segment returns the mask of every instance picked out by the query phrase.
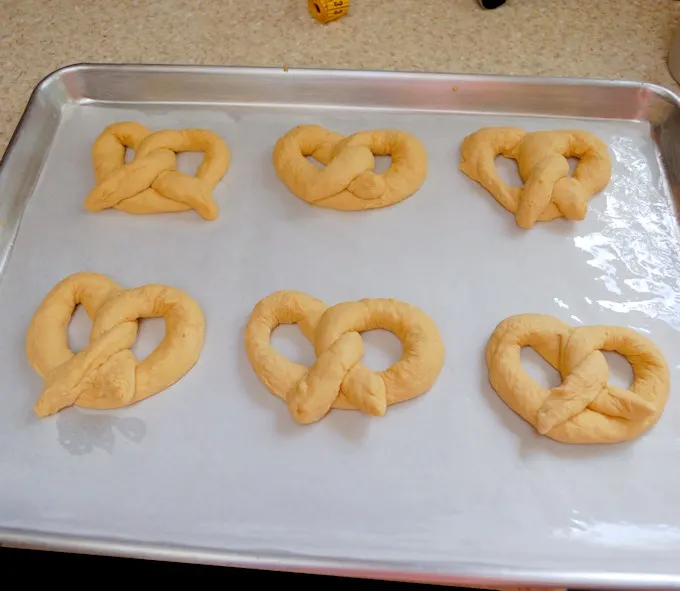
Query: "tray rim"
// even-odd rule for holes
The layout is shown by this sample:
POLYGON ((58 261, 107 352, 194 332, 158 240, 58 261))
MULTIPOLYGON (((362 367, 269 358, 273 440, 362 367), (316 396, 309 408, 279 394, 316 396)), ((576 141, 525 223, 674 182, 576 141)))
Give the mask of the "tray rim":
MULTIPOLYGON (((0 167, 19 136, 33 104, 46 89, 66 74, 92 69, 106 71, 178 73, 234 74, 251 75, 263 74, 283 76, 298 75, 313 77, 328 76, 338 78, 352 76, 362 78, 397 78, 419 80, 426 79, 477 82, 492 81, 523 85, 530 84, 548 86, 583 86, 647 90, 673 104, 680 109, 680 93, 659 84, 629 79, 616 80, 603 78, 514 75, 457 73, 437 71, 350 69, 346 68, 324 68, 277 66, 240 66, 181 64, 128 63, 120 62, 75 62, 58 68, 50 72, 40 79, 31 92, 26 106, 0 160, 0 167)), ((68 98, 67 103, 98 102, 92 99, 76 100, 68 98)))
MULTIPOLYGON (((19 548, 211 565, 411 582, 452 585, 528 585, 631 589, 659 589, 680 588, 680 572, 663 574, 640 571, 609 572, 593 569, 577 571, 453 561, 424 563, 396 561, 363 561, 359 559, 330 559, 301 554, 239 551, 118 539, 100 536, 72 535, 16 528, 0 527, 0 546, 19 548)), ((225 66, 221 65, 100 63, 78 62, 58 68, 45 76, 36 84, 0 161, 0 179, 6 165, 18 151, 21 135, 31 123, 31 116, 45 91, 65 74, 87 70, 176 73, 201 72, 212 74, 289 75, 373 78, 397 78, 417 80, 440 80, 478 82, 488 81, 507 82, 518 85, 580 86, 636 89, 650 91, 680 109, 680 94, 660 85, 641 81, 486 74, 462 74, 439 72, 298 68, 283 66, 225 66)), ((98 100, 66 98, 62 104, 97 104, 98 100)), ((34 182, 40 176, 51 142, 43 145, 42 161, 34 182)), ((12 244, 19 229, 22 213, 12 229, 10 239, 12 244)), ((0 258, 0 273, 12 249, 11 243, 5 256, 0 258)))
POLYGON ((206 73, 220 74, 237 73, 245 74, 268 73, 277 73, 281 75, 289 75, 299 73, 311 76, 336 76, 341 77, 349 75, 365 78, 384 77, 397 77, 470 80, 490 80, 549 85, 573 85, 645 88, 680 102, 680 94, 659 84, 629 79, 614 80, 605 78, 541 76, 495 74, 477 74, 436 71, 355 69, 343 68, 323 68, 279 66, 249 66, 209 64, 204 65, 190 64, 169 64, 110 62, 75 62, 55 69, 43 77, 36 85, 29 99, 29 105, 34 96, 45 86, 66 73, 89 69, 112 70, 125 70, 129 71, 142 70, 172 73, 193 72, 202 71, 206 73))
POLYGON ((134 541, 93 536, 75 536, 37 532, 0 527, 0 547, 64 552, 87 555, 94 555, 252 569, 417 583, 462 586, 472 585, 479 588, 526 586, 613 589, 680 589, 680 577, 673 574, 655 574, 631 572, 605 572, 593 569, 576 572, 544 568, 529 568, 468 562, 442 562, 420 563, 383 560, 373 561, 330 559, 301 554, 269 553, 226 550, 203 547, 134 541))

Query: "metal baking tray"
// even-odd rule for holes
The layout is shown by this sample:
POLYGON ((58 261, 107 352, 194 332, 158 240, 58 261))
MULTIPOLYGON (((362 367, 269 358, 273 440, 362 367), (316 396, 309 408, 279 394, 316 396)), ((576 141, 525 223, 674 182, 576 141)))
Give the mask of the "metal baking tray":
MULTIPOLYGON (((0 167, 1 277, 0 290, 0 539, 4 544, 138 557, 429 582, 487 585, 520 584, 629 588, 680 588, 680 379, 680 242, 674 196, 678 191, 679 98, 658 86, 630 82, 397 73, 236 68, 77 65, 54 72, 37 86, 0 167), (337 410, 314 426, 296 426, 282 402, 266 391, 251 371, 242 345, 244 324, 257 300, 283 288, 305 291, 330 303, 366 297, 394 297, 422 307, 439 324, 448 350, 445 368, 432 391, 377 418, 337 410), (97 270, 128 286, 162 282, 187 290, 201 303, 208 321, 206 343, 198 365, 174 387, 138 405, 115 412, 66 411, 41 422, 30 411, 42 385, 24 358, 24 334, 32 314, 47 291, 67 273, 97 270), (507 408, 488 385, 483 349, 496 324, 513 313, 546 312, 567 321, 631 326, 650 335, 670 360, 673 390, 659 425, 633 443, 607 446, 567 446, 539 436, 507 408), (488 125, 517 125, 529 130, 579 127, 593 132, 609 143, 614 173, 607 190, 592 199, 586 221, 575 223, 559 220, 522 231, 492 197, 458 171, 459 147, 465 134, 488 125), (94 181, 89 149, 105 124, 133 119, 151 128, 207 127, 224 137, 234 154, 229 173, 214 192, 222 213, 216 222, 205 222, 192 213, 136 217, 116 211, 86 213, 82 204, 94 181), (271 167, 271 151, 278 136, 301 123, 315 123, 343 133, 384 127, 411 131, 423 141, 429 154, 429 176, 418 194, 388 209, 350 213, 314 208, 289 193, 271 167)), ((368 365, 384 365, 398 355, 393 339, 367 332, 368 365)), ((274 343, 285 353, 308 364, 312 353, 294 328, 278 330, 274 343)), ((135 350, 142 356, 161 338, 163 322, 145 321, 135 350)), ((83 344, 89 326, 79 312, 70 326, 72 344, 83 344)), ((529 353, 525 363, 539 380, 552 380, 529 353)), ((626 380, 625 368, 611 355, 612 382, 626 380)), ((180 168, 189 171, 200 159, 181 155, 180 168)), ((508 177, 517 173, 501 162, 508 177)))

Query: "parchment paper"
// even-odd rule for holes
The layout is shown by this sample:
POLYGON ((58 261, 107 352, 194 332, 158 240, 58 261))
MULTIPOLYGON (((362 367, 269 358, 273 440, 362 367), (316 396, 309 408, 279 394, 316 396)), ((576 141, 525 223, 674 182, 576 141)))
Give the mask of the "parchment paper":
MULTIPOLYGON (((28 204, 14 250, 0 286, 0 527, 244 551, 370 560, 469 562, 569 570, 680 572, 680 438, 679 257, 677 223, 647 123, 324 110, 170 107, 144 109, 68 106, 34 194, 28 204), (393 297, 421 307, 438 322, 447 348, 446 364, 433 390, 415 401, 391 407, 383 419, 355 412, 335 411, 315 426, 294 424, 284 403, 261 386, 247 361, 242 343, 244 324, 257 301, 277 289, 296 289, 333 303, 367 297, 393 297), (136 406, 111 413, 71 409, 40 422, 30 411, 43 386, 25 358, 23 335, 43 296, 65 275, 87 270, 105 273, 126 287, 162 282, 188 291, 201 303, 207 318, 206 344, 197 366, 174 387, 136 406), (540 436, 505 406, 488 384, 483 350, 495 326, 508 315, 525 312, 549 313, 569 323, 628 325, 649 335, 667 355, 674 388, 658 426, 631 444, 569 447, 540 436), (530 130, 578 127, 598 134, 611 148, 615 168, 609 188, 593 199, 585 222, 555 221, 524 232, 487 192, 457 170, 462 137, 485 125, 517 125, 530 130), (193 213, 135 217, 115 210, 87 214, 81 204, 94 183, 89 148, 106 124, 131 119, 153 128, 207 127, 224 137, 233 151, 231 168, 214 193, 221 209, 219 220, 208 224, 193 213), (300 123, 315 123, 343 133, 388 126, 414 133, 426 144, 430 173, 419 193, 396 206, 368 212, 344 213, 312 207, 288 192, 271 165, 271 149, 279 136, 300 123)), ((397 359, 400 345, 391 337, 370 333, 367 363, 377 368, 397 359)), ((310 363, 312 350, 293 328, 278 331, 274 343, 292 358, 310 363)), ((163 335, 163 321, 145 321, 136 351, 147 354, 163 335)), ((87 342, 88 320, 79 312, 70 328, 74 346, 87 342)), ((555 376, 528 354, 525 363, 542 383, 554 383, 555 376)), ((625 365, 611 355, 612 383, 626 383, 625 365)), ((195 168, 200 156, 181 156, 182 170, 195 168)), ((517 176, 512 166, 503 165, 509 179, 517 176)))

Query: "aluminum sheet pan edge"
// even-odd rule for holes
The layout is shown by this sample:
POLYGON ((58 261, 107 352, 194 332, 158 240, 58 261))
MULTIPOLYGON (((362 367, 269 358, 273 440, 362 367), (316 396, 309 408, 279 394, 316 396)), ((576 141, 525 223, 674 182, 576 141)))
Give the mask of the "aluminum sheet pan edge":
MULTIPOLYGON (((153 278, 184 287, 201 283, 185 274, 180 260, 155 260, 152 256, 154 243, 165 248, 172 256, 179 257, 173 242, 191 246, 199 230, 220 255, 213 253, 204 261, 208 267, 222 267, 238 280, 242 294, 220 293, 220 281, 213 280, 198 291, 211 290, 215 295, 198 293, 208 314, 227 333, 232 329, 238 335, 243 318, 258 296, 271 290, 271 283, 281 281, 275 270, 285 259, 295 255, 308 264, 288 266, 287 274, 298 288, 306 288, 329 301, 383 294, 375 292, 389 288, 394 295, 421 305, 446 326, 447 340, 466 339, 475 343, 473 348, 481 348, 490 328, 506 310, 494 308, 493 318, 485 319, 481 324, 471 321, 467 324, 461 314, 452 314, 452 301, 469 310, 473 302, 492 308, 493 299, 478 290, 483 287, 483 274, 467 283, 450 283, 437 270, 445 267, 431 248, 425 250, 438 264, 422 265, 410 275, 407 282, 395 281, 398 268, 379 243, 370 240, 370 232, 389 236, 390 231, 408 237, 396 253, 410 260, 410 249, 419 244, 429 245, 428 235, 408 226, 414 215, 426 216, 440 235, 445 236, 451 254, 469 249, 482 255, 507 247, 507 240, 525 241, 518 256, 529 256, 536 268, 546 268, 547 260, 529 248, 529 239, 515 232, 505 214, 498 212, 494 201, 453 174, 456 171, 449 164, 456 161, 456 148, 463 133, 490 121, 509 121, 533 128, 574 124, 567 120, 545 119, 551 114, 547 105, 541 114, 544 119, 515 117, 477 119, 474 113, 466 113, 460 105, 444 103, 443 94, 439 97, 437 88, 465 78, 464 82, 473 85, 477 82, 487 85, 484 93, 470 91, 469 97, 494 94, 487 90, 501 79, 423 75, 422 85, 432 84, 434 98, 422 108, 412 105, 418 101, 418 93, 407 89, 418 81, 418 76, 387 73, 376 75, 381 82, 392 84, 390 93, 380 94, 384 84, 375 85, 373 110, 385 110, 385 113, 360 113, 372 99, 365 89, 370 87, 371 74, 302 72, 304 93, 292 83, 283 90, 277 90, 287 102, 268 112, 268 103, 276 102, 276 92, 263 89, 271 85, 255 81, 244 90, 244 79, 275 76, 277 81, 284 74, 258 70, 234 70, 238 85, 231 78, 229 69, 209 69, 204 80, 212 80, 207 86, 214 90, 198 99, 188 100, 180 90, 179 98, 171 93, 173 85, 167 83, 172 78, 172 68, 161 68, 159 78, 147 85, 151 94, 134 100, 124 94, 136 88, 134 79, 145 71, 143 67, 122 67, 115 78, 116 83, 98 93, 93 77, 95 71, 102 81, 117 72, 114 66, 99 69, 87 65, 63 71, 72 79, 58 77, 45 81, 42 108, 34 112, 48 118, 48 109, 61 114, 56 140, 44 143, 59 148, 48 156, 42 176, 34 191, 38 172, 44 163, 33 161, 33 179, 29 173, 24 183, 11 178, 9 163, 22 161, 13 159, 30 155, 35 150, 27 136, 23 141, 20 128, 0 172, 3 205, 6 198, 21 201, 21 195, 25 194, 19 210, 22 212, 30 194, 33 191, 10 263, 6 267, 6 277, 0 285, 0 307, 4 301, 16 301, 17 294, 27 292, 25 305, 17 310, 18 319, 11 321, 6 318, 2 326, 11 339, 0 344, 0 355, 12 360, 19 374, 2 364, 2 369, 18 378, 17 390, 29 397, 40 384, 20 357, 20 337, 27 318, 48 285, 69 269, 78 270, 85 264, 98 264, 125 284, 133 285, 148 278, 149 266, 137 268, 135 261, 153 262, 153 278), (288 126, 302 118, 345 132, 374 122, 401 126, 422 135, 431 153, 433 173, 418 197, 371 217, 352 218, 353 231, 362 238, 348 253, 329 248, 324 257, 307 254, 309 244, 335 235, 339 240, 348 230, 345 217, 322 214, 284 193, 268 167, 268 152, 273 140, 288 126), (107 121, 125 118, 142 118, 150 127, 187 125, 191 120, 218 130, 238 150, 235 151, 234 164, 224 184, 218 188, 218 198, 223 209, 221 225, 205 225, 190 216, 134 222, 113 212, 113 215, 84 216, 78 208, 90 182, 88 145, 107 121), (386 270, 386 278, 376 283, 360 269, 349 268, 347 278, 327 277, 325 289, 310 278, 310 269, 321 271, 330 265, 346 265, 368 251, 374 253, 374 267, 386 270), (267 245, 283 244, 282 252, 269 254, 272 260, 262 266, 272 274, 272 282, 255 274, 256 267, 243 264, 241 258, 252 250, 254 244, 272 232, 267 245), (332 104, 324 89, 328 85, 325 77, 344 80, 335 90, 347 87, 348 79, 361 82, 364 86, 350 90, 346 88, 337 94, 342 100, 332 104), (464 212, 469 223, 460 223, 462 210, 456 210, 456 201, 451 196, 472 197, 464 212), (415 290, 409 284, 422 282, 431 275, 430 281, 440 295, 415 290), (488 234, 490 243, 483 242, 466 228, 472 222, 483 223, 482 234, 488 234), (220 311, 219 298, 231 298, 236 311, 232 316, 220 311), (84 239, 99 237, 102 243, 84 254, 81 244, 84 239), (50 254, 58 245, 64 252, 75 253, 64 267, 63 257, 50 254), (238 199, 235 187, 254 187, 257 183, 263 183, 252 195, 241 192, 238 199), (35 239, 39 229, 44 237, 41 249, 47 251, 41 260, 35 239), (453 122, 440 111, 463 112, 453 122), (239 107, 252 94, 256 107, 239 107), (59 228, 70 227, 77 238, 63 233, 59 228), (129 252, 120 250, 125 242, 135 247, 129 252), (310 106, 315 95, 321 103, 321 108, 310 106), (253 137, 245 137, 243 128, 253 129, 253 137), (62 217, 64 209, 76 212, 72 217, 62 217), (149 238, 136 235, 143 226, 149 238), (324 82, 315 92, 314 80, 324 82), (119 252, 119 256, 109 257, 106 252, 119 252), (131 73, 130 84, 121 84, 131 73), (214 107, 225 103, 227 111, 214 107), (236 96, 232 102, 229 98, 231 89, 236 96), (500 236, 506 241, 496 241, 493 237, 500 236), (51 222, 44 226, 41 217, 51 222), (221 88, 216 80, 224 79, 221 88), (196 104, 204 100, 211 105, 196 104), (267 172, 259 179, 261 169, 267 172), (401 84, 408 77, 409 85, 401 84), (58 195, 60 201, 55 201, 53 194, 58 195), (168 242, 168 235, 175 237, 168 242)), ((213 425, 198 432, 189 424, 174 425, 185 437, 193 437, 207 458, 221 458, 220 448, 230 449, 228 438, 214 441, 203 431, 236 428, 233 416, 237 410, 256 415, 257 429, 271 429, 272 423, 283 431, 265 435, 279 438, 299 460, 307 455, 307 461, 317 461, 314 470, 324 474, 328 482, 322 488, 335 484, 335 488, 345 486, 345 480, 324 465, 320 454, 330 449, 341 448, 347 459, 337 458, 337 469, 348 459, 381 466, 378 453, 397 449, 403 455, 392 460, 433 490, 400 491, 399 503, 385 499, 385 508, 372 507, 385 517, 398 514, 395 508, 408 505, 409 499, 423 503, 426 510, 441 510, 440 517, 448 515, 449 526, 428 531, 434 525, 421 520, 418 532, 414 531, 406 539, 395 531, 390 535, 382 520, 375 522, 383 532, 370 540, 367 531, 353 540, 343 538, 339 528, 331 528, 337 548, 366 543, 368 549, 390 538, 407 544, 396 553, 397 561, 388 557, 364 560, 356 552, 349 552, 342 559, 314 555, 300 550, 314 546, 309 539, 295 549, 295 536, 302 533, 290 528, 292 556, 284 553, 280 544, 248 548, 248 539, 268 534, 252 530, 239 540, 238 536, 225 548, 219 541, 225 533, 218 528, 207 537, 215 540, 213 548, 199 542, 200 535, 192 541, 181 538, 181 524, 175 533, 167 532, 156 542, 147 535, 141 543, 130 538, 122 539, 120 531, 109 536, 96 535, 96 532, 79 527, 81 534, 40 534, 26 522, 12 525, 4 519, 3 541, 60 547, 63 549, 434 582, 488 582, 667 587, 680 584, 679 573, 662 560, 645 553, 644 567, 639 571, 631 560, 615 559, 615 553, 621 551, 623 557, 637 546, 615 549, 608 545, 591 551, 596 555, 591 561, 583 555, 578 561, 578 569, 555 560, 534 560, 523 554, 508 551, 517 541, 499 541, 505 561, 498 561, 499 554, 488 553, 489 561, 479 564, 489 550, 480 541, 469 537, 474 529, 466 530, 476 519, 481 525, 487 521, 477 512, 489 502, 489 511, 494 504, 502 504, 505 495, 509 506, 528 493, 542 507, 538 480, 524 486, 506 466, 501 471, 503 487, 494 484, 493 474, 474 472, 486 489, 461 489, 461 483, 454 478, 432 472, 427 466, 421 466, 418 457, 434 457, 437 465, 458 466, 457 470, 477 470, 475 462, 489 461, 505 446, 513 451, 518 437, 525 445, 523 453, 529 456, 517 456, 515 466, 524 477, 532 478, 532 472, 555 477, 564 470, 576 476, 586 466, 594 474, 623 459, 638 470, 641 478, 650 477, 650 471, 638 463, 660 453, 668 461, 677 457, 677 445, 670 436, 677 422, 677 405, 668 408, 667 419, 634 447, 624 447, 611 453, 597 452, 598 458, 591 457, 592 451, 570 451, 533 439, 529 430, 508 418, 487 391, 479 401, 480 377, 484 378, 475 356, 465 356, 462 360, 449 359, 459 373, 466 364, 474 369, 472 379, 464 385, 461 403, 466 414, 479 411, 493 423, 481 425, 481 432, 502 439, 478 451, 465 433, 465 421, 458 423, 454 415, 448 427, 451 429, 451 446, 457 447, 458 454, 480 454, 470 462, 457 459, 448 448, 440 449, 438 442, 421 443, 394 439, 407 426, 437 420, 432 412, 444 404, 448 412, 456 411, 451 407, 442 392, 451 387, 448 375, 437 390, 407 408, 390 411, 390 423, 384 422, 383 426, 371 426, 364 436, 373 441, 374 449, 367 449, 362 455, 350 440, 360 433, 352 434, 348 423, 357 424, 356 416, 349 419, 341 414, 328 418, 328 429, 337 430, 336 434, 318 435, 327 428, 317 429, 309 434, 294 436, 277 401, 257 393, 257 408, 251 409, 250 382, 236 401, 238 408, 231 408, 220 422, 203 414, 225 403, 211 391, 195 398, 201 420, 213 425), (445 504, 453 502, 436 492, 448 488, 456 503, 471 520, 464 527, 459 516, 445 504), (456 532, 470 546, 456 558, 449 532, 456 532), (312 456, 301 446, 303 440, 329 437, 312 456), (449 538, 437 552, 428 551, 434 535, 449 538), (346 441, 337 438, 343 432, 351 438, 346 441), (418 543, 422 551, 411 552, 418 543), (548 462, 556 462, 554 471, 548 462), (410 451, 406 443, 416 446, 410 451), (603 565, 613 565, 615 568, 604 568, 603 565)), ((592 104, 576 113, 569 111, 569 101, 557 104, 557 116, 581 119, 580 124, 606 136, 617 157, 616 175, 611 190, 594 203, 588 222, 574 230, 560 224, 540 229, 533 235, 540 240, 554 240, 557 235, 559 255, 565 258, 560 264, 573 271, 580 285, 601 295, 608 292, 602 280, 589 271, 596 268, 591 263, 597 259, 592 240, 595 235, 603 236, 616 213, 623 221, 643 214, 659 224, 654 237, 660 239, 660 246, 651 253, 670 257, 668 273, 677 271, 677 235, 673 233, 678 230, 672 207, 667 200, 670 194, 669 180, 673 172, 665 161, 665 168, 656 159, 665 160, 650 137, 649 130, 665 133, 672 118, 675 99, 644 85, 576 81, 562 86, 579 88, 578 93, 595 92, 610 97, 611 92, 629 97, 608 112, 618 114, 617 119, 635 118, 638 122, 588 121, 583 117, 607 117, 602 111, 596 115, 592 104), (638 207, 637 211, 621 211, 621 194, 638 207), (580 238, 582 247, 574 249, 574 240, 580 238), (582 238, 590 237, 591 245, 582 238)), ((58 469, 75 471, 71 476, 84 487, 101 485, 87 482, 86 475, 99 473, 98 462, 109 464, 109 470, 123 469, 141 447, 163 454, 161 443, 171 434, 167 431, 171 423, 186 415, 186 401, 181 400, 181 387, 147 402, 146 410, 139 407, 118 417, 121 422, 111 426, 118 435, 113 451, 100 448, 73 461, 59 451, 48 450, 50 435, 40 435, 49 430, 32 423, 13 444, 32 442, 34 446, 17 449, 18 457, 38 461, 34 456, 38 448, 55 463, 43 466, 48 474, 35 476, 42 482, 48 483, 58 469), (143 420, 147 438, 135 448, 134 442, 126 443, 122 432, 131 427, 134 435, 135 423, 129 419, 143 420)), ((533 311, 548 311, 569 320, 571 313, 586 320, 623 318, 614 309, 596 313, 590 305, 580 304, 553 293, 547 302, 544 293, 528 300, 508 302, 507 309, 516 309, 522 303, 533 311), (572 307, 567 313, 555 299, 572 307)), ((644 307, 627 313, 668 345, 676 335, 674 303, 659 303, 656 318, 648 317, 644 307)), ((195 371, 215 372, 232 351, 237 352, 239 343, 221 343, 213 329, 210 350, 206 344, 206 360, 195 371)), ((570 489, 574 506, 587 506, 592 516, 599 514, 603 524, 607 510, 596 488, 570 489)), ((268 463, 273 460, 263 455, 260 468, 283 497, 294 494, 290 484, 283 481, 284 473, 290 479, 292 469, 276 474, 268 463)), ((235 458, 233 463, 234 474, 221 481, 210 475, 200 477, 206 479, 206 486, 230 482, 238 488, 237 481, 231 479, 238 476, 254 485, 260 474, 251 474, 246 464, 235 458)), ((619 304, 632 301, 626 280, 640 278, 626 268, 614 268, 615 277, 626 294, 617 297, 598 298, 619 304)), ((652 523, 661 523, 654 511, 671 510, 669 507, 644 507, 640 510, 616 505, 612 514, 630 508, 634 517, 637 510, 639 519, 628 524, 639 527, 646 511, 652 523)), ((387 491, 389 482, 399 482, 399 471, 383 465, 385 483, 365 483, 374 491, 387 491)), ((591 527, 584 516, 570 516, 561 534, 573 536, 579 533, 579 527, 591 527)), ((531 520, 541 521, 540 513, 531 517, 531 512, 515 516, 506 523, 524 523, 532 530, 531 520)), ((306 471, 312 468, 298 465, 292 470, 301 484, 314 476, 306 471)), ((456 260, 456 268, 466 277, 477 267, 465 262, 465 257, 456 260)), ((651 492, 632 484, 632 491, 644 500, 657 500, 651 492)), ((591 542, 573 537, 562 549, 582 548, 591 542)), ((490 265, 489 273, 495 272, 500 282, 511 280, 512 274, 490 265)), ((175 486, 181 485, 172 475, 154 472, 159 481, 173 482, 175 486)), ((659 534, 652 544, 672 540, 673 529, 667 529, 665 535, 659 534)), ((0 485, 0 500, 13 500, 13 493, 0 485)), ((180 68, 177 75, 185 75, 190 69, 198 80, 203 74, 200 69, 180 68)), ((643 246, 649 249, 641 232, 645 229, 636 227, 631 239, 643 240, 643 246)), ((121 497, 133 504, 131 483, 119 483, 130 494, 121 497)), ((23 403, 8 410, 6 416, 31 407, 23 403)), ((33 472, 14 466, 15 474, 26 478, 33 472)), ((44 523, 58 523, 65 517, 53 513, 44 523)), ((487 106, 502 106, 500 98, 487 98, 487 106)), ((674 274, 657 281, 661 288, 667 287, 674 274)), ((590 528, 590 535, 610 536, 612 533, 590 528)), ((21 127, 32 124, 31 106, 21 127)), ((618 536, 632 535, 630 528, 619 527, 618 536)), ((329 519, 311 507, 314 520, 329 519)), ((347 497, 346 502, 360 507, 360 498, 347 497)), ((191 519, 192 509, 179 517, 181 523, 191 519)), ((17 507, 17 515, 22 515, 31 508, 28 505, 17 507)), ((186 452, 181 452, 178 465, 197 458, 182 457, 186 452)), ((669 528, 677 523, 667 517, 662 520, 669 528)), ((64 414, 77 422, 82 421, 75 413, 64 414)), ((260 262, 260 253, 251 253, 251 260, 260 262)), ((545 490, 561 494, 553 483, 545 490)), ((97 507, 84 507, 84 518, 97 507)), ((674 546, 656 552, 665 556, 674 546)), ((514 113, 529 113, 512 105, 514 113)), ((73 422, 62 423, 61 427, 74 428, 73 422)), ((189 86, 205 89, 195 80, 189 86)), ((285 72, 292 81, 297 72, 285 72)), ((666 481, 662 484, 669 488, 674 481, 666 481)), ((156 501, 166 506, 170 499, 156 501)), ((629 263, 630 253, 621 255, 629 263)), ((607 269, 596 271, 607 277, 607 269)), ((482 258, 472 257, 476 266, 482 258)), ((531 82, 540 88, 542 81, 531 82)), ((652 535, 638 530, 638 535, 652 535)), ((521 86, 522 80, 510 83, 521 86)), ((352 514, 344 516, 354 522, 352 514)), ((17 424, 6 425, 15 430, 17 424)), ((364 475, 364 468, 355 466, 364 475)))

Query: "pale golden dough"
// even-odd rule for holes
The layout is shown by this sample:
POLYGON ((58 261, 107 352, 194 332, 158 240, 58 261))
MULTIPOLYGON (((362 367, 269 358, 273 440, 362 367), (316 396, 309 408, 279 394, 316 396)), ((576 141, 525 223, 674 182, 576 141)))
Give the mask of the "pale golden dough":
POLYGON ((92 156, 95 173, 96 186, 86 198, 85 208, 91 211, 98 211, 112 207, 129 213, 144 214, 175 212, 193 209, 206 220, 215 220, 218 215, 218 209, 211 193, 227 171, 230 161, 230 152, 223 140, 211 131, 198 129, 166 130, 153 133, 143 126, 134 122, 120 122, 108 126, 93 144, 92 156), (188 151, 204 152, 204 159, 194 176, 176 171, 176 153, 188 151), (125 165, 125 154, 127 147, 135 151, 134 159, 125 165))
POLYGON ((71 405, 99 409, 114 409, 133 404, 165 389, 183 377, 197 362, 203 343, 206 322, 198 303, 187 294, 174 288, 160 285, 150 285, 126 290, 105 276, 93 273, 77 273, 62 280, 49 292, 34 315, 26 334, 26 354, 31 365, 45 381, 44 389, 34 408, 38 417, 45 417, 71 405), (137 336, 139 318, 165 317, 166 335, 157 348, 143 361, 138 362, 130 350, 137 336), (93 322, 89 346, 75 355, 68 345, 67 328, 77 304, 81 304, 93 322))
POLYGON ((670 386, 669 370, 664 356, 652 341, 632 329, 609 326, 586 326, 572 327, 549 315, 524 314, 509 317, 497 326, 487 345, 486 356, 490 383, 499 395, 512 409, 541 433, 555 440, 567 443, 613 443, 635 438, 653 426, 661 416, 668 397, 670 386), (548 390, 536 383, 521 367, 520 350, 526 346, 531 347, 562 375, 562 386, 548 390), (634 380, 628 391, 608 384, 608 365, 601 351, 615 351, 627 358, 633 369, 634 380))
POLYGON ((292 291, 280 291, 267 296, 256 305, 246 326, 245 345, 249 360, 258 377, 271 392, 285 400, 294 419, 304 425, 320 420, 331 408, 356 409, 375 416, 384 416, 387 406, 419 396, 429 390, 435 382, 444 362, 444 345, 434 321, 417 307, 391 299, 369 299, 338 304, 329 308, 321 301, 303 293, 292 291), (374 372, 360 362, 365 352, 360 332, 377 328, 388 330, 401 340, 403 347, 402 359, 384 371, 374 372), (290 361, 275 350, 270 343, 272 331, 281 324, 297 324, 306 338, 314 345, 317 359, 311 368, 290 361))
POLYGON ((346 137, 318 126, 297 126, 278 140, 273 151, 273 162, 279 177, 295 195, 313 205, 340 210, 363 210, 384 207, 394 204, 412 195, 420 188, 427 174, 427 155, 424 147, 418 139, 406 132, 391 130, 380 130, 360 132, 346 137), (379 174, 374 173, 375 156, 390 155, 392 159, 391 165, 385 173, 379 174), (326 167, 319 168, 307 160, 307 156, 311 156, 326 167))
POLYGON ((606 144, 589 132, 576 130, 541 131, 527 134, 523 129, 504 127, 482 128, 465 138, 461 147, 460 169, 490 192, 503 207, 515 215, 518 226, 530 229, 536 221, 548 221, 563 216, 571 220, 583 220, 587 212, 588 200, 607 185, 611 177, 611 161, 606 144), (522 188, 508 187, 498 176, 494 160, 499 155, 516 160, 520 176, 525 184, 522 188), (580 159, 571 178, 568 159, 572 157, 580 159))

